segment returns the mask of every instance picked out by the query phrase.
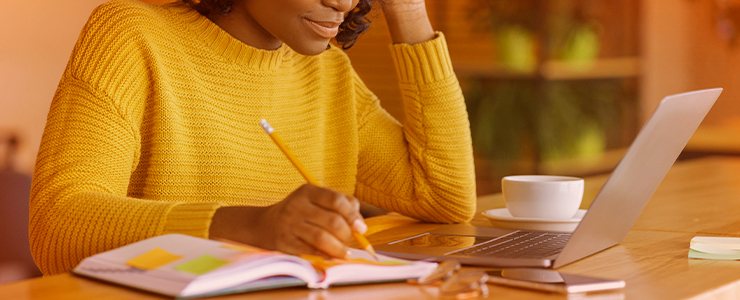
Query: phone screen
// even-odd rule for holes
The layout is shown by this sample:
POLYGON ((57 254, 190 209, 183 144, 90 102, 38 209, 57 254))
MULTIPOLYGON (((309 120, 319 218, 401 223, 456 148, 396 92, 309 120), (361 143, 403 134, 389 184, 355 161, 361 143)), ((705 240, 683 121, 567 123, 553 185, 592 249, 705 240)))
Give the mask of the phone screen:
POLYGON ((547 291, 565 293, 578 293, 624 288, 625 281, 590 277, 585 276, 561 273, 553 270, 524 268, 508 268, 505 269, 487 272, 489 276, 489 283, 505 285, 547 291))

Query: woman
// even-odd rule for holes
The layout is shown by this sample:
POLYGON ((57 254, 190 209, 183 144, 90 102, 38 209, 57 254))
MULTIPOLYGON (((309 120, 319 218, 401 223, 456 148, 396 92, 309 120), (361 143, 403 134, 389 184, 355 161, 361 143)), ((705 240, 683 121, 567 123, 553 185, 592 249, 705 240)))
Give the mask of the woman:
POLYGON ((344 52, 328 43, 333 36, 347 48, 368 25, 364 18, 372 5, 371 0, 209 0, 177 2, 159 7, 130 0, 115 0, 97 8, 84 28, 54 98, 37 160, 31 199, 31 246, 35 261, 45 274, 61 273, 73 267, 85 257, 159 234, 180 233, 207 238, 224 238, 284 252, 344 257, 351 230, 365 232, 357 199, 428 222, 460 222, 470 220, 474 211, 474 178, 469 128, 463 99, 451 66, 443 35, 433 32, 422 0, 386 0, 382 6, 394 44, 391 48, 403 95, 406 114, 403 126, 390 117, 354 72, 344 52), (323 187, 309 186, 261 129, 258 120, 267 118, 323 187))

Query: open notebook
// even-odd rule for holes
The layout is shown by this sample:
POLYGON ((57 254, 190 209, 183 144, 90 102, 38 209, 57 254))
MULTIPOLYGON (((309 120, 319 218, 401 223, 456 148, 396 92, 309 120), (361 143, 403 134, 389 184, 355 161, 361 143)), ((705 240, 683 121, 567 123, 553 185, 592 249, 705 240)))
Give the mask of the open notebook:
POLYGON ((375 261, 369 254, 361 250, 352 249, 352 258, 348 260, 333 259, 329 260, 314 256, 295 256, 273 251, 269 251, 246 245, 215 241, 177 234, 169 234, 151 238, 86 258, 73 270, 74 274, 178 298, 192 298, 284 287, 305 286, 312 288, 323 289, 335 284, 352 284, 406 280, 427 275, 436 268, 436 263, 406 261, 379 255, 379 261, 375 261))

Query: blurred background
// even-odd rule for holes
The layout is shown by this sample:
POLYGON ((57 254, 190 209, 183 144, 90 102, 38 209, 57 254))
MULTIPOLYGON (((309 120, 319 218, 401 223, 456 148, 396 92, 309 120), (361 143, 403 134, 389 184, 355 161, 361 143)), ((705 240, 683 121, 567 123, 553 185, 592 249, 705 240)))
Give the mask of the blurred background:
MULTIPOLYGON (((475 151, 478 195, 499 192, 501 176, 512 174, 552 174, 584 176, 609 172, 616 164, 640 128, 664 96, 701 88, 724 87, 724 92, 682 155, 682 159, 715 154, 740 155, 740 53, 738 37, 740 22, 740 0, 426 0, 433 27, 445 33, 456 73, 460 80, 468 107, 475 151)), ((45 0, 7 1, 0 13, 0 284, 40 275, 28 251, 28 197, 33 167, 51 100, 75 42, 91 11, 106 0, 46 1, 45 0)), ((390 39, 382 14, 377 12, 370 16, 374 26, 348 52, 357 71, 391 114, 402 121, 403 115, 399 89, 388 49, 390 39)), ((158 4, 170 1, 143 1, 158 4)))

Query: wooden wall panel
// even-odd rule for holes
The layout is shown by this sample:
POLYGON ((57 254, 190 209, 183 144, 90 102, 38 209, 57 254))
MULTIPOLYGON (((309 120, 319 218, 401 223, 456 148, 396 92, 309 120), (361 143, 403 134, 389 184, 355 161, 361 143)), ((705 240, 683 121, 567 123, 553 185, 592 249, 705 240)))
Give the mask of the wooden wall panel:
POLYGON ((723 87, 724 91, 707 117, 704 125, 722 125, 729 122, 740 124, 740 100, 740 38, 731 44, 721 38, 716 27, 717 8, 712 1, 686 1, 691 14, 690 25, 687 29, 688 40, 688 59, 687 74, 692 89, 723 87))
POLYGON ((734 45, 726 42, 720 37, 716 26, 717 18, 717 1, 663 0, 642 0, 642 8, 644 15, 642 22, 643 60, 642 93, 641 101, 643 109, 642 116, 644 121, 663 97, 670 94, 704 88, 723 87, 724 91, 704 121, 705 126, 721 126, 727 124, 740 124, 740 66, 740 44, 736 41, 734 45))

